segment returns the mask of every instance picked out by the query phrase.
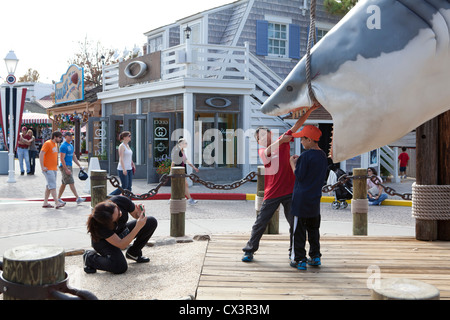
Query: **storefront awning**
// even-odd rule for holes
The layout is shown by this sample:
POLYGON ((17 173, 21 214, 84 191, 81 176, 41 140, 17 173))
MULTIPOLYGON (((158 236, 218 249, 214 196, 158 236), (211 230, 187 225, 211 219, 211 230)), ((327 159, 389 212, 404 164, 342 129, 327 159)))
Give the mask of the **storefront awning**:
POLYGON ((35 113, 23 113, 22 120, 22 124, 50 124, 52 123, 47 114, 35 113))

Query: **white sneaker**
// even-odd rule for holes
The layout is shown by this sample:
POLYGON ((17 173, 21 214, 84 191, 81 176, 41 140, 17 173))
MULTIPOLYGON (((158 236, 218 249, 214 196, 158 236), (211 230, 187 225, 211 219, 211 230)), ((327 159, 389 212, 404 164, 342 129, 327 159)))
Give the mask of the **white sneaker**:
POLYGON ((76 203, 79 204, 87 200, 84 198, 79 197, 76 199, 76 203))
POLYGON ((66 202, 60 199, 58 199, 58 203, 64 205, 66 204, 66 202))
POLYGON ((197 204, 198 202, 198 201, 191 198, 192 199, 188 199, 188 204, 193 205, 197 204))

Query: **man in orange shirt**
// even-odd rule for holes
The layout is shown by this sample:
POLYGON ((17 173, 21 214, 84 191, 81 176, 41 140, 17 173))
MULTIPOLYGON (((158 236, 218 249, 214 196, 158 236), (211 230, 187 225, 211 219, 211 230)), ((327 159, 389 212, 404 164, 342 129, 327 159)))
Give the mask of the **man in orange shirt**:
POLYGON ((46 179, 47 183, 45 191, 44 201, 43 208, 54 208, 54 206, 48 204, 48 198, 51 193, 55 202, 56 209, 64 206, 66 204, 59 204, 57 201, 56 187, 56 183, 58 159, 58 147, 57 143, 60 143, 62 140, 62 132, 53 132, 51 140, 47 140, 42 147, 39 156, 40 163, 42 171, 46 179))

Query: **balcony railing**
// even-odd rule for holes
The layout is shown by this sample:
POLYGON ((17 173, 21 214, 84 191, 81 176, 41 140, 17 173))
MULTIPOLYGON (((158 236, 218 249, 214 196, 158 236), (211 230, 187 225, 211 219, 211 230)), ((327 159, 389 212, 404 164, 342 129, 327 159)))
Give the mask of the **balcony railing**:
MULTIPOLYGON (((281 83, 282 79, 250 52, 248 43, 243 47, 238 47, 214 45, 201 45, 188 43, 169 48, 161 52, 161 81, 179 78, 196 78, 216 80, 234 80, 238 81, 249 80, 254 81, 257 87, 269 96, 281 83)), ((103 67, 103 91, 107 91, 114 90, 119 88, 119 64, 116 64, 103 67)))

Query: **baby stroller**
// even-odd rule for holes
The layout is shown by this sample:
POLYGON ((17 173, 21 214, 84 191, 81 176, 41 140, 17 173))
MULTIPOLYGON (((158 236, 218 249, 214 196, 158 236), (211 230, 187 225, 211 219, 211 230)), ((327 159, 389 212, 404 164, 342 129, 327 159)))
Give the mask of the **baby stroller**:
MULTIPOLYGON (((335 196, 335 200, 331 203, 332 209, 337 210, 341 208, 343 209, 347 208, 348 204, 346 200, 351 200, 353 196, 352 187, 352 183, 349 179, 344 185, 340 185, 334 190, 335 196)), ((329 184, 333 184, 337 182, 341 176, 345 174, 343 170, 339 168, 334 168, 336 169, 330 171, 327 183, 329 184)))

